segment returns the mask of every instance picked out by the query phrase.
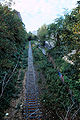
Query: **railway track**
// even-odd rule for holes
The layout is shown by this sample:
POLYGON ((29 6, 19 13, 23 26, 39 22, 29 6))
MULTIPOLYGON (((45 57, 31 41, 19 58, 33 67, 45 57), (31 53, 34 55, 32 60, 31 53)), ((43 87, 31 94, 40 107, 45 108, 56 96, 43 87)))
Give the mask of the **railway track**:
POLYGON ((29 42, 28 58, 28 70, 26 74, 27 75, 26 82, 26 87, 25 96, 24 111, 24 119, 27 120, 42 120, 42 114, 40 108, 40 103, 38 95, 38 90, 35 79, 35 73, 33 63, 33 59, 31 46, 31 42, 29 42))

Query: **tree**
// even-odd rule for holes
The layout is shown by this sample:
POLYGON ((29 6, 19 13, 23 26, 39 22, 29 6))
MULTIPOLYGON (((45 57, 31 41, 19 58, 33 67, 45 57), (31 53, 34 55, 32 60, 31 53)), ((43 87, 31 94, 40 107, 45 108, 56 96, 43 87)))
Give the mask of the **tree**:
POLYGON ((45 44, 47 32, 47 27, 44 23, 43 27, 42 25, 41 28, 38 29, 37 34, 38 37, 42 45, 44 46, 45 44))
MULTIPOLYGON (((79 63, 80 59, 80 1, 78 1, 78 6, 71 11, 71 13, 68 13, 64 15, 64 19, 63 17, 61 17, 55 20, 52 24, 48 25, 48 29, 49 40, 52 34, 54 35, 54 39, 51 39, 56 42, 55 47, 52 49, 47 51, 50 56, 52 56, 53 60, 55 61, 57 69, 58 68, 60 68, 60 70, 64 75, 64 77, 65 85, 62 85, 61 86, 59 79, 58 81, 58 77, 56 80, 56 72, 53 71, 53 67, 52 69, 46 65, 48 65, 47 63, 43 69, 46 77, 46 81, 47 89, 43 96, 43 100, 45 100, 44 104, 50 109, 55 109, 56 112, 59 118, 61 116, 66 116, 62 118, 63 119, 80 119, 80 115, 76 116, 80 110, 80 106, 79 108, 80 102, 80 93, 79 95, 80 89, 80 61, 79 63), (72 64, 68 63, 68 61, 63 60, 63 56, 67 55, 69 61, 70 60, 74 63, 72 64), (77 52, 70 55, 70 54, 74 49, 77 52), (65 109, 67 111, 64 111, 64 107, 65 109), (69 85, 66 87, 64 86, 67 85, 69 85), (71 95, 72 98, 70 98, 70 95, 71 95), (62 115, 59 114, 61 113, 62 115), (48 92, 49 90, 49 94, 48 92), (70 92, 68 92, 69 90, 70 92), (70 94, 68 93, 72 93, 70 94), (50 95, 51 93, 51 97, 50 95), (56 101, 56 105, 55 103, 56 101), (45 69, 45 71, 44 70, 45 69)), ((46 33, 45 37, 47 35, 46 33)))
POLYGON ((2 3, 4 5, 10 7, 15 4, 14 0, 10 0, 6 1, 8 0, 3 0, 2 3))
POLYGON ((0 119, 1 119, 3 112, 4 114, 4 109, 6 109, 9 104, 11 98, 13 93, 15 92, 15 84, 16 78, 15 80, 14 76, 17 76, 18 69, 16 68, 19 68, 22 54, 24 47, 24 45, 27 40, 27 35, 24 24, 23 24, 21 20, 15 12, 15 11, 10 8, 9 7, 4 5, 0 5, 0 109, 1 107, 0 112, 0 119), (13 73, 16 72, 15 74, 13 73))

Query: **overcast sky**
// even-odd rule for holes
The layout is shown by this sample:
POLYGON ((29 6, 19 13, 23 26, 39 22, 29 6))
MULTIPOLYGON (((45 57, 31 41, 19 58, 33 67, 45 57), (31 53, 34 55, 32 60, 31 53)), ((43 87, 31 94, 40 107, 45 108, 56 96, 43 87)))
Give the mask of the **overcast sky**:
POLYGON ((77 0, 14 0, 15 2, 14 8, 21 13, 21 17, 22 17, 24 23, 27 30, 27 31, 31 31, 36 30, 42 25, 44 24, 48 24, 52 23, 54 19, 58 17, 64 13, 64 8, 71 10, 71 9, 76 7, 77 0))

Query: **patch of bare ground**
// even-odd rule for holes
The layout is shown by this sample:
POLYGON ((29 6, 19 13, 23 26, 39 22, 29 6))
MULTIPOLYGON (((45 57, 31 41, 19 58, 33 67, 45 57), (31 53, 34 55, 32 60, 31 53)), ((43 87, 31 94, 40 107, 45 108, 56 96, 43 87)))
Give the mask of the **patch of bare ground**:
MULTIPOLYGON (((25 90, 25 79, 26 75, 24 75, 24 77, 22 81, 22 88, 20 88, 19 83, 20 81, 19 80, 21 73, 22 70, 19 70, 18 80, 17 81, 16 88, 20 89, 20 91, 18 95, 19 96, 14 99, 13 97, 10 104, 10 106, 5 112, 4 120, 23 120, 24 119, 23 116, 23 106, 24 102, 25 90)), ((23 70, 24 74, 26 74, 25 71, 26 70, 23 70)))

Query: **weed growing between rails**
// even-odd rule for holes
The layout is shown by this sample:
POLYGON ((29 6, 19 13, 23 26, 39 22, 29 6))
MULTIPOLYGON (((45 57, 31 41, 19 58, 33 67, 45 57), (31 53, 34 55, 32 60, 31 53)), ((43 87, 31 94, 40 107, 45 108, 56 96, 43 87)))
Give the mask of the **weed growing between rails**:
MULTIPOLYGON (((39 50, 37 46, 34 46, 33 48, 34 62, 35 66, 36 64, 37 70, 39 73, 40 74, 42 73, 44 75, 45 79, 45 85, 42 84, 43 78, 40 78, 42 76, 39 76, 39 80, 39 84, 42 89, 41 90, 41 100, 42 104, 46 109, 44 113, 46 117, 46 119, 54 120, 61 119, 65 120, 67 115, 67 118, 73 120, 73 119, 77 120, 80 119, 79 116, 79 111, 78 107, 75 102, 75 105, 73 105, 68 92, 66 88, 62 83, 60 80, 56 69, 54 69, 53 65, 49 62, 47 57, 43 55, 40 49, 39 50)), ((65 74, 65 78, 67 77, 65 74)), ((72 86, 73 88, 73 85, 72 86)))

